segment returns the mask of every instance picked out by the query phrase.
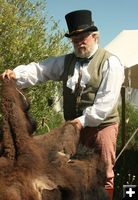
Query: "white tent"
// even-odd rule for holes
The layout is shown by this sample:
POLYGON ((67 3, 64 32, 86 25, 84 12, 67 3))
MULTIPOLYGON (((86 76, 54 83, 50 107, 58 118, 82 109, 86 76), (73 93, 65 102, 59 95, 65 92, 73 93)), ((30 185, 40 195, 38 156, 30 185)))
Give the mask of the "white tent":
POLYGON ((106 49, 119 57, 122 63, 126 68, 125 73, 126 76, 124 85, 127 87, 132 88, 133 88, 131 91, 131 102, 136 105, 138 106, 138 65, 138 30, 123 30, 120 34, 111 41, 105 48, 106 49))
POLYGON ((110 51, 116 55, 121 59, 123 65, 127 67, 130 67, 135 65, 138 64, 138 30, 123 30, 120 34, 111 41, 105 48, 106 49, 110 51))

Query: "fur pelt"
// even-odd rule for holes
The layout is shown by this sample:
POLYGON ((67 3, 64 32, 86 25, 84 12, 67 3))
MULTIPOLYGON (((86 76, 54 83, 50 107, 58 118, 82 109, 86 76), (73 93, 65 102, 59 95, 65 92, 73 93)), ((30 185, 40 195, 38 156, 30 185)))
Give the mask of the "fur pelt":
POLYGON ((15 81, 13 80, 4 79, 2 82, 1 91, 1 95, 2 125, 2 132, 0 152, 0 200, 90 200, 93 195, 95 196, 95 200, 102 200, 106 193, 104 193, 105 175, 105 164, 103 163, 98 155, 86 149, 83 152, 85 156, 76 160, 75 156, 79 145, 79 136, 80 132, 77 128, 76 124, 69 121, 62 124, 61 126, 50 131, 50 133, 38 136, 33 136, 32 134, 35 129, 35 124, 32 120, 29 114, 29 104, 22 92, 18 89, 15 81))

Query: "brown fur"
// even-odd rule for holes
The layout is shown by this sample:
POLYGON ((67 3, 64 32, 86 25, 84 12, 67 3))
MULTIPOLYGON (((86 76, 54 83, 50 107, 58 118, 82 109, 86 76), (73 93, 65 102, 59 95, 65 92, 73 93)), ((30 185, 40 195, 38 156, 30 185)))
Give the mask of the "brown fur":
MULTIPOLYGON (((45 134, 41 136, 32 136, 33 128, 32 122, 28 114, 28 104, 26 101, 17 89, 16 83, 12 80, 5 79, 2 84, 2 92, 1 90, 2 99, 1 104, 3 115, 2 133, 3 133, 0 162, 0 200, 85 200, 90 200, 90 196, 95 194, 94 188, 100 188, 95 191, 100 194, 102 188, 103 191, 105 180, 105 176, 104 163, 100 160, 99 156, 94 154, 89 156, 86 153, 86 158, 81 160, 71 159, 76 153, 79 141, 79 132, 75 124, 69 121, 64 123, 59 127, 53 130, 49 134, 45 134)), ((97 199, 102 200, 103 198, 103 194, 102 197, 97 199)))

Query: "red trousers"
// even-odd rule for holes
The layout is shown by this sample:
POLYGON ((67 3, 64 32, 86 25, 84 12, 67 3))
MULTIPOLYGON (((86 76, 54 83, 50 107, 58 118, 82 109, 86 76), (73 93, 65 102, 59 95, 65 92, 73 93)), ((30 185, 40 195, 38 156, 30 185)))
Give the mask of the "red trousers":
POLYGON ((116 148, 116 144, 118 132, 118 124, 116 123, 117 124, 112 124, 112 125, 100 128, 94 127, 87 127, 83 129, 82 128, 80 140, 82 144, 90 148, 96 148, 99 152, 100 150, 101 157, 105 162, 107 166, 107 169, 106 174, 107 178, 105 188, 108 189, 112 189, 114 184, 114 173, 113 169, 115 162, 116 148))

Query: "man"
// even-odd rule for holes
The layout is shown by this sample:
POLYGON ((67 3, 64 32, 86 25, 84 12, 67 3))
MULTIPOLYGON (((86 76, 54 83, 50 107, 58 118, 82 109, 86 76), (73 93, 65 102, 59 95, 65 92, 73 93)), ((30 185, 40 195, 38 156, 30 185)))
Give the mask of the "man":
POLYGON ((65 120, 72 120, 76 122, 78 127, 81 131, 81 142, 88 147, 92 148, 94 144, 100 150, 101 156, 107 164, 107 179, 105 187, 110 194, 110 199, 112 198, 114 173, 113 168, 115 161, 116 142, 118 131, 119 118, 117 110, 117 104, 121 88, 124 78, 124 69, 118 58, 105 50, 99 47, 99 32, 92 19, 91 11, 87 10, 79 10, 69 13, 65 17, 69 32, 64 35, 70 39, 74 48, 74 52, 70 54, 49 58, 46 60, 36 63, 31 63, 27 65, 21 65, 17 67, 12 71, 7 69, 2 75, 3 79, 6 75, 9 78, 13 78, 17 80, 17 84, 23 88, 42 82, 50 80, 59 81, 63 81, 63 104, 65 120))

